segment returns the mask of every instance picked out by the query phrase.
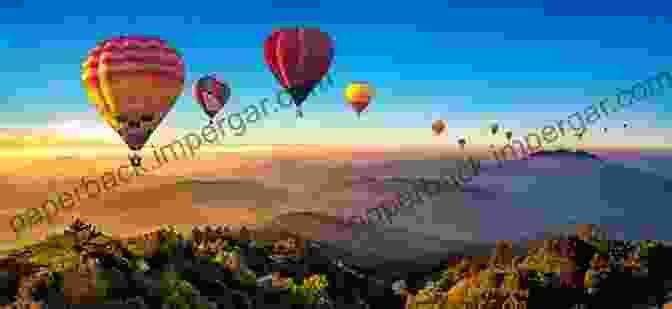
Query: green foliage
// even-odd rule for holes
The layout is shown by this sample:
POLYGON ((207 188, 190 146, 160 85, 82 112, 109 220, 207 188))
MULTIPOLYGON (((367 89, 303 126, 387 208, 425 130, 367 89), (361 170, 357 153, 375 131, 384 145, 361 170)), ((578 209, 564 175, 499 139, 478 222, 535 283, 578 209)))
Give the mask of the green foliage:
POLYGON ((168 240, 161 242, 159 251, 161 255, 169 256, 173 256, 176 254, 177 250, 177 241, 175 240, 168 240))
POLYGON ((193 308, 202 308, 202 304, 196 305, 194 303, 196 292, 193 286, 187 281, 180 279, 179 274, 175 272, 164 272, 162 275, 161 287, 163 298, 163 303, 174 306, 178 308, 190 309, 193 308))
POLYGON ((224 242, 224 246, 223 250, 226 252, 239 254, 240 252, 240 248, 238 244, 228 240, 225 240, 224 242))
POLYGON ((210 257, 210 262, 223 266, 225 263, 227 258, 225 255, 219 254, 213 257, 210 257))
POLYGON ((109 276, 110 276, 109 272, 105 271, 103 271, 96 274, 96 293, 98 298, 101 299, 105 299, 108 295, 110 284, 109 276))
POLYGON ((656 250, 654 249, 660 246, 660 245, 657 241, 653 240, 642 240, 638 242, 638 246, 640 247, 640 256, 644 257, 648 257, 651 252, 656 250))
POLYGON ((224 265, 228 257, 229 256, 233 254, 240 254, 240 247, 228 241, 225 241, 223 249, 223 253, 224 254, 220 253, 213 257, 210 257, 209 260, 212 263, 222 266, 224 265))
POLYGON ((448 271, 442 271, 440 272, 436 272, 432 273, 430 279, 433 284, 434 287, 444 288, 449 288, 450 286, 451 281, 450 280, 448 271))
POLYGON ((162 243, 161 242, 159 251, 161 255, 163 255, 172 256, 174 253, 175 252, 172 247, 171 244, 166 242, 167 243, 162 243))
POLYGON ((143 258, 135 257, 129 261, 129 266, 133 272, 144 272, 145 270, 145 263, 143 258))
POLYGON ((64 276, 62 272, 51 272, 51 270, 48 274, 47 285, 47 287, 52 288, 59 289, 57 290, 62 290, 64 286, 64 276))
POLYGON ((240 280, 242 285, 248 287, 252 287, 256 286, 256 282, 257 278, 255 273, 251 271, 244 271, 240 273, 240 280))
POLYGON ((176 281, 180 279, 179 274, 176 272, 167 271, 169 272, 163 272, 161 275, 161 285, 163 289, 168 289, 168 290, 174 285, 176 281))
POLYGON ((595 247, 599 254, 604 255, 608 255, 609 251, 609 241, 605 239, 606 240, 593 240, 589 243, 594 247, 595 247))
POLYGON ((319 302, 321 294, 328 285, 326 275, 315 275, 305 279, 300 283, 296 283, 291 277, 288 281, 288 286, 291 292, 290 302, 294 304, 316 304, 319 302))
POLYGON ((528 274, 528 278, 529 286, 532 287, 543 287, 545 279, 544 276, 545 275, 541 272, 533 271, 529 271, 528 274))
POLYGON ((447 272, 443 272, 439 274, 441 275, 438 280, 432 280, 436 283, 435 284, 434 286, 439 288, 446 289, 450 288, 451 282, 449 275, 447 272))
POLYGON ((431 276, 431 280, 432 282, 436 282, 440 280, 444 277, 443 274, 443 272, 433 272, 431 276))
POLYGON ((256 244, 256 249, 261 250, 265 256, 269 256, 272 255, 273 246, 274 242, 272 241, 267 241, 263 240, 261 241, 257 241, 256 244))

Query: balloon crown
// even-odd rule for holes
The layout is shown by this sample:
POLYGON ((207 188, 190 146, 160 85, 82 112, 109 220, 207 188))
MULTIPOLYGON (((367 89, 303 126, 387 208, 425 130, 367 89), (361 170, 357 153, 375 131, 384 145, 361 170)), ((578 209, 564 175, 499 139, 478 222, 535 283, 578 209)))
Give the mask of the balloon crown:
POLYGON ((123 36, 119 36, 113 37, 100 41, 98 41, 96 45, 100 47, 104 46, 107 43, 111 42, 128 41, 130 40, 146 42, 152 41, 156 41, 160 43, 161 44, 167 45, 167 42, 158 37, 152 36, 129 35, 125 35, 123 36))

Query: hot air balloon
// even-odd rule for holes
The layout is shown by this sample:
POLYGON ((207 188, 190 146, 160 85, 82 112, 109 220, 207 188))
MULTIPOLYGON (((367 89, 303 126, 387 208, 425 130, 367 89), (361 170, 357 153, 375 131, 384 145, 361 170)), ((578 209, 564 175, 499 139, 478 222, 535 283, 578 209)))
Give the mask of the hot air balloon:
POLYGON ((439 135, 445 130, 446 126, 446 125, 445 121, 441 120, 435 120, 432 124, 432 131, 433 131, 435 135, 439 135))
MULTIPOLYGON (((184 83, 184 64, 177 50, 169 46, 165 40, 141 36, 124 36, 105 40, 89 51, 86 59, 82 65, 82 84, 89 99, 96 107, 98 113, 105 122, 116 131, 132 151, 140 151, 154 131, 172 108, 181 94, 184 83)), ((141 158, 136 152, 128 156, 133 166, 141 166, 141 158)))
POLYGON ((375 96, 375 91, 372 87, 368 82, 360 81, 354 81, 349 84, 346 88, 344 93, 346 101, 350 104, 357 113, 358 117, 360 116, 361 112, 365 110, 368 106, 373 96, 375 96))
POLYGON ((466 138, 462 137, 458 139, 458 142, 457 140, 459 147, 460 145, 461 150, 464 150, 464 148, 466 144, 466 138))
POLYGON ((292 98, 294 103, 297 107, 297 116, 302 117, 301 105, 312 91, 328 72, 334 56, 333 42, 329 35, 316 28, 275 29, 265 42, 265 60, 270 70, 281 85, 292 98))
POLYGON ((499 129, 499 127, 498 123, 494 122, 490 125, 490 131, 492 135, 496 135, 499 129))
POLYGON ((193 95, 199 105, 210 119, 210 125, 213 125, 213 119, 216 115, 224 106, 230 97, 231 93, 231 89, 227 83, 216 79, 214 75, 209 75, 202 77, 195 82, 192 89, 193 95))

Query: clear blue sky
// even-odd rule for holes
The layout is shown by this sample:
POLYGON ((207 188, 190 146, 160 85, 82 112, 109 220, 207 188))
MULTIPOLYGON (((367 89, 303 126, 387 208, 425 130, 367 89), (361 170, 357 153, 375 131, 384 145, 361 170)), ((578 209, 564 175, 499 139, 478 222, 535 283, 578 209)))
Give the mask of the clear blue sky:
MULTIPOLYGON (((4 0, 0 5, 0 51, 0 113, 4 126, 36 126, 59 115, 91 111, 79 82, 80 62, 89 49, 98 41, 111 36, 137 34, 156 35, 168 41, 182 52, 187 68, 187 86, 202 74, 216 72, 233 84, 233 96, 244 105, 255 103, 259 98, 271 95, 277 84, 263 61, 263 42, 274 28, 286 26, 316 26, 332 35, 336 50, 333 74, 339 88, 323 96, 310 99, 305 106, 306 118, 319 118, 323 126, 428 127, 428 119, 439 116, 464 127, 480 127, 479 119, 510 118, 510 127, 539 125, 530 115, 551 113, 560 118, 602 97, 614 94, 616 88, 626 88, 635 81, 664 70, 672 70, 672 1, 647 2, 566 0, 561 1, 349 1, 308 1, 300 0, 278 1, 32 1, 4 0), (377 87, 379 95, 370 107, 370 117, 378 119, 374 125, 365 121, 331 122, 326 115, 348 111, 342 100, 342 87, 351 80, 367 80, 377 87), (501 7, 514 2, 516 7, 501 7)), ((636 108, 643 116, 640 127, 671 127, 670 104, 661 102, 636 108)), ((178 115, 199 111, 187 91, 171 114, 175 126, 196 127, 203 118, 189 116, 182 119, 178 115)), ((284 122, 284 126, 295 126, 295 122, 284 122)))

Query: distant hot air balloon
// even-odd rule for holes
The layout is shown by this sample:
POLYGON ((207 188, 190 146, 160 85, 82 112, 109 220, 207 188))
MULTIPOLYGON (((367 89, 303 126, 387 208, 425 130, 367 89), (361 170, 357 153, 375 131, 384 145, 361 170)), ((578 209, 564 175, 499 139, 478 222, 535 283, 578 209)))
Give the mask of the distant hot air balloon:
POLYGON ((328 72, 334 56, 333 42, 329 35, 316 28, 291 28, 274 30, 265 42, 265 60, 276 79, 292 98, 294 103, 297 107, 297 116, 302 117, 301 105, 312 91, 328 72))
POLYGON ((490 132, 492 135, 496 135, 499 129, 499 127, 498 123, 494 122, 490 125, 490 132))
POLYGON ((445 130, 446 126, 446 122, 443 120, 435 120, 432 124, 432 129, 435 135, 439 135, 445 130))
POLYGON ((512 131, 508 130, 510 131, 506 131, 505 133, 505 136, 509 142, 511 141, 512 137, 512 131))
POLYGON ((361 112, 365 110, 368 106, 375 95, 375 91, 371 85, 367 82, 361 81, 354 81, 349 84, 346 88, 344 93, 346 101, 350 104, 357 113, 358 117, 360 116, 361 112))
MULTIPOLYGON (((172 108, 181 94, 184 83, 184 64, 179 53, 162 39, 139 36, 114 37, 99 43, 96 47, 90 50, 86 59, 82 65, 82 84, 89 99, 96 107, 98 113, 110 127, 116 131, 132 151, 140 151, 154 131, 172 108)), ((129 157, 132 166, 140 166, 141 157, 135 153, 129 157)))
POLYGON ((460 146, 461 150, 464 150, 464 148, 466 144, 466 139, 463 137, 462 137, 458 139, 458 145, 460 146))
POLYGON ((192 90, 193 96, 206 114, 210 119, 210 125, 213 125, 213 119, 216 115, 224 106, 230 97, 231 93, 231 89, 227 83, 216 79, 214 75, 207 75, 197 80, 194 84, 192 90))

